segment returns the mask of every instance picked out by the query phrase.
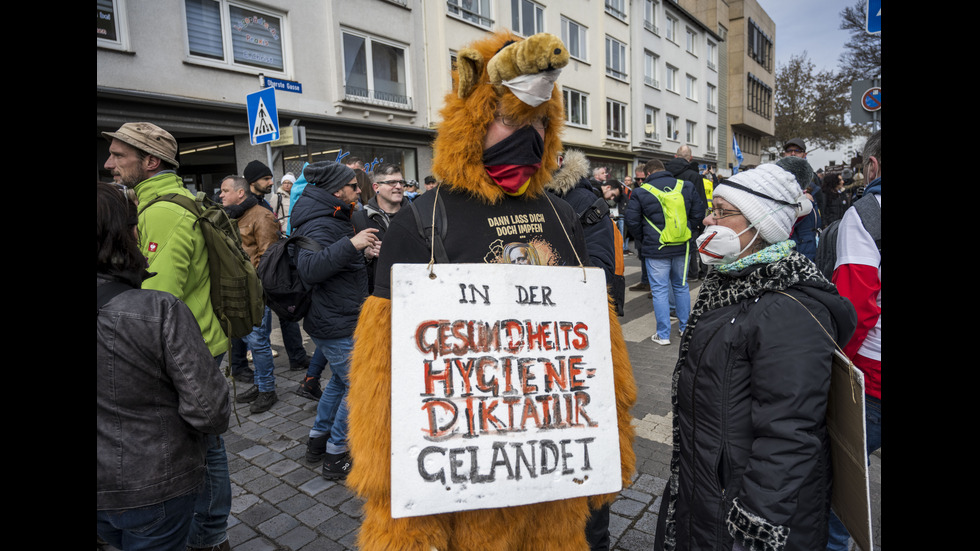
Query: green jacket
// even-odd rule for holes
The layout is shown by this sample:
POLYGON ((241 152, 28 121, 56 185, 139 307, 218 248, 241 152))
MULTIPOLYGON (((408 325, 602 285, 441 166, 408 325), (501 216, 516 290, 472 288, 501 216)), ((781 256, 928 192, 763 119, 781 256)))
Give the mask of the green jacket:
MULTIPOLYGON (((194 225, 196 217, 182 206, 169 202, 158 202, 149 208, 139 210, 138 225, 141 249, 148 261, 148 270, 157 274, 143 281, 142 288, 169 292, 185 303, 190 309, 199 325, 204 339, 212 355, 216 356, 227 351, 229 342, 213 310, 210 295, 210 275, 208 267, 208 253, 203 234, 194 225)), ((172 171, 164 171, 136 185, 135 190, 140 205, 145 205, 159 196, 175 192, 191 197, 195 196, 184 187, 181 179, 172 171)))

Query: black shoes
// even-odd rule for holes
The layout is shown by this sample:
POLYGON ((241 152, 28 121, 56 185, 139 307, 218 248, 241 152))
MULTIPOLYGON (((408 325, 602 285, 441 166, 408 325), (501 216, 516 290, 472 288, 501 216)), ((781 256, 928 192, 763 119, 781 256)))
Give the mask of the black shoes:
POLYGON ((325 454, 322 472, 324 479, 329 480, 345 479, 350 471, 352 464, 352 460, 348 451, 338 454, 325 454))
POLYGON ((248 403, 253 401, 257 399, 259 394, 258 386, 254 385, 243 393, 237 395, 235 399, 236 403, 248 403))
POLYGON ((323 436, 309 439, 306 454, 306 461, 311 464, 315 464, 323 460, 326 454, 326 445, 329 435, 325 435, 323 436))
POLYGON ((307 376, 295 392, 298 395, 318 402, 322 394, 322 391, 319 384, 319 379, 307 376))
POLYGON ((307 370, 309 366, 310 362, 310 358, 306 357, 304 360, 295 362, 290 361, 290 365, 289 370, 294 371, 307 370))
POLYGON ((256 398, 252 403, 250 407, 250 412, 254 414, 257 413, 261 413, 269 410, 278 400, 275 390, 271 391, 265 392, 258 392, 256 398))
POLYGON ((238 382, 243 383, 250 384, 254 382, 254 371, 247 367, 243 368, 233 375, 234 379, 238 382))
POLYGON ((645 282, 641 282, 628 288, 632 291, 650 291, 649 283, 645 282))

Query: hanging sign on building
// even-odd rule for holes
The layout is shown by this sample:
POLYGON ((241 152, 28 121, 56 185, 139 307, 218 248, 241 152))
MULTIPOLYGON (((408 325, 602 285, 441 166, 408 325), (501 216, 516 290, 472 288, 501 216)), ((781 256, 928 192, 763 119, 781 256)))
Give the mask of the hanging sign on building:
POLYGON ((500 264, 434 264, 434 279, 427 264, 397 264, 392 267, 391 507, 395 518, 534 503, 620 491, 622 485, 607 294, 603 272, 597 268, 504 265, 500 264))

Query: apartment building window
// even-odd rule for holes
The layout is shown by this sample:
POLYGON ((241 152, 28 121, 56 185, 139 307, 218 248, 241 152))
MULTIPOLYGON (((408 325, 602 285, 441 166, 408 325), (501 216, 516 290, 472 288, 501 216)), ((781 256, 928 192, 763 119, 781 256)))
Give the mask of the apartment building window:
POLYGON ((128 49, 128 34, 126 26, 125 7, 125 0, 97 0, 97 44, 102 47, 108 47, 118 49, 128 49))
POLYGON ((587 61, 586 27, 562 16, 561 21, 561 27, 562 39, 569 51, 569 56, 583 61, 587 61))
POLYGON ((651 106, 645 106, 644 115, 644 135, 646 138, 658 141, 660 140, 658 131, 657 130, 657 121, 659 110, 651 106))
POLYGON ((606 99, 606 123, 607 137, 617 139, 626 139, 628 135, 626 126, 627 122, 627 105, 618 101, 606 99))
POLYGON ((565 112, 565 119, 569 125, 583 127, 588 127, 589 123, 589 119, 588 115, 589 109, 589 94, 568 88, 564 88, 562 92, 563 96, 565 112))
POLYGON ((678 22, 676 18, 670 14, 666 14, 665 33, 666 38, 672 42, 676 43, 677 41, 676 35, 677 31, 677 26, 678 22))
POLYGON ((606 50, 606 74, 615 78, 625 80, 627 77, 627 65, 628 61, 626 53, 626 45, 618 40, 611 37, 607 36, 605 40, 606 50))
POLYGON ((747 109, 762 116, 767 119, 771 119, 772 113, 772 88, 750 73, 747 74, 747 109))
POLYGON ((374 37, 345 30, 342 34, 344 69, 345 100, 411 108, 411 99, 409 95, 408 74, 406 48, 374 37))
POLYGON ((626 21, 626 13, 625 0, 605 0, 605 12, 621 20, 626 21))
POLYGON ((517 33, 527 37, 543 31, 543 11, 544 9, 541 5, 529 0, 511 0, 512 16, 512 24, 513 30, 517 33))
POLYGON ((282 31, 284 15, 266 10, 261 10, 230 3, 225 0, 185 0, 188 52, 191 57, 211 63, 246 68, 256 68, 281 72, 286 72, 283 46, 282 31))
POLYGON ((773 44, 771 39, 750 17, 748 21, 747 44, 747 50, 750 57, 755 60, 765 69, 771 73, 772 71, 772 52, 773 44))
POLYGON ((667 139, 677 141, 679 133, 678 124, 678 117, 674 115, 668 114, 666 116, 666 129, 667 139))
POLYGON ((693 145, 697 143, 696 140, 696 122, 688 120, 686 122, 686 143, 693 145))
POLYGON ((717 151, 716 141, 717 137, 716 128, 707 125, 706 140, 706 148, 707 152, 712 153, 716 153, 717 151))
POLYGON ((643 19, 644 28, 659 36, 657 9, 658 2, 655 0, 645 0, 644 3, 644 21, 643 19))
POLYGON ((717 112, 717 87, 709 82, 707 85, 707 107, 708 111, 713 112, 717 112))
POLYGON ((655 88, 659 88, 657 65, 659 61, 659 57, 647 50, 644 51, 644 83, 655 88))
POLYGON ((686 51, 693 55, 697 55, 697 50, 696 46, 697 42, 697 35, 695 31, 689 28, 686 28, 686 51))
POLYGON ((714 71, 717 71, 718 57, 718 49, 717 44, 708 39, 707 44, 707 64, 708 68, 714 71))
POLYGON ((666 80, 666 89, 676 93, 679 93, 677 88, 678 84, 678 69, 668 64, 667 63, 665 72, 666 80))
POLYGON ((697 79, 688 73, 686 76, 686 97, 693 101, 697 101, 697 79))
POLYGON ((484 28, 489 29, 493 26, 494 22, 491 17, 490 6, 490 0, 447 0, 447 10, 450 15, 456 17, 484 28))

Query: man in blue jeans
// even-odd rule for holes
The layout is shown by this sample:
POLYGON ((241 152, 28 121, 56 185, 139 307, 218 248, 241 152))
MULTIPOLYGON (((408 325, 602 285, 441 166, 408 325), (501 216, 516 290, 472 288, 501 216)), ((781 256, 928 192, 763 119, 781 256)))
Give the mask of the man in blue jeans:
MULTIPOLYGON (((243 250, 248 254, 253 265, 257 268, 261 257, 268 248, 279 239, 279 225, 271 210, 259 204, 258 198, 249 191, 248 184, 243 176, 231 175, 224 178, 220 184, 222 205, 229 217, 237 221, 241 238, 243 250)), ((254 386, 236 397, 238 403, 251 403, 250 413, 261 413, 270 409, 278 400, 276 392, 274 373, 274 362, 270 340, 272 324, 271 310, 266 306, 261 324, 253 328, 252 332, 242 339, 252 352, 255 367, 254 386)), ((237 347, 240 353, 241 347, 237 347)))
POLYGON ((664 206, 654 191, 663 192, 673 190, 680 186, 683 199, 682 212, 673 212, 671 217, 685 218, 689 233, 694 223, 704 218, 705 206, 696 193, 691 182, 678 179, 665 169, 661 160, 653 159, 644 165, 644 172, 648 175, 645 181, 634 190, 626 212, 626 223, 630 233, 637 237, 638 255, 643 258, 647 271, 656 321, 656 332, 650 339, 661 345, 670 345, 670 297, 672 292, 681 334, 686 328, 691 305, 689 288, 686 279, 688 265, 690 234, 686 241, 678 244, 665 244, 660 237, 667 223, 664 206))
POLYGON ((308 164, 303 170, 307 185, 293 206, 291 217, 292 234, 311 238, 323 248, 315 253, 301 248, 297 261, 298 276, 313 288, 310 309, 304 319, 304 328, 317 346, 317 352, 325 357, 330 366, 331 376, 318 401, 317 415, 310 433, 306 456, 308 463, 323 461, 323 476, 327 479, 341 479, 346 477, 352 465, 348 451, 347 434, 347 403, 349 357, 353 346, 353 335, 362 303, 368 292, 366 261, 378 257, 381 242, 375 235, 377 228, 368 228, 356 234, 351 222, 352 206, 360 195, 354 171, 342 164, 330 161, 308 164))

